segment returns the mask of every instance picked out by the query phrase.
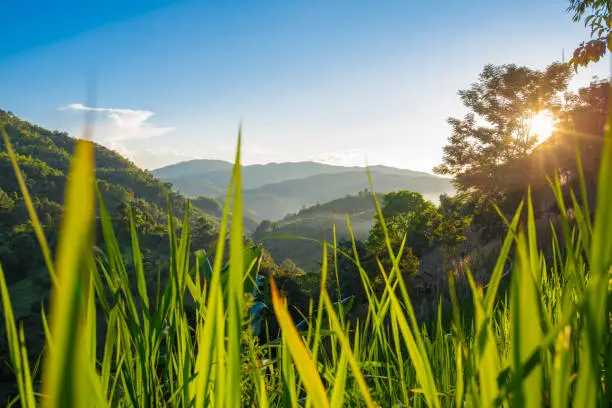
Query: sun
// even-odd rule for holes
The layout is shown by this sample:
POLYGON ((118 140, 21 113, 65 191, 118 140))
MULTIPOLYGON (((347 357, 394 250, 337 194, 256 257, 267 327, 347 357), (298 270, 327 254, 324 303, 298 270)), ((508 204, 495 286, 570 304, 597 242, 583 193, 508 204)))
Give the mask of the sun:
POLYGON ((535 136, 539 143, 543 141, 551 136, 554 130, 555 126, 555 119, 551 112, 547 110, 543 110, 535 114, 531 119, 529 124, 530 130, 530 135, 535 136))

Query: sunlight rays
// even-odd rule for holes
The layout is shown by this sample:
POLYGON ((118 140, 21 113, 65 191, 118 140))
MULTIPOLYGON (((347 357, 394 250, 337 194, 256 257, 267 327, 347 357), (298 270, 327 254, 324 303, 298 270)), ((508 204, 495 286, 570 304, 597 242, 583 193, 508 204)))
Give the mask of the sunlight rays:
POLYGON ((530 119, 528 124, 530 136, 536 136, 538 144, 542 142, 550 137, 554 131, 556 123, 556 120, 552 113, 548 110, 543 110, 538 112, 530 119))

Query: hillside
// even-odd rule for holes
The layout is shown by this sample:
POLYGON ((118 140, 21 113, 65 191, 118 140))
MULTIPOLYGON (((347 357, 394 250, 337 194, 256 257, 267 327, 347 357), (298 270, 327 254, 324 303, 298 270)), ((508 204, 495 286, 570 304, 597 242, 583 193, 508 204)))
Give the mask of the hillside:
MULTIPOLYGON (((168 245, 165 236, 167 221, 167 196, 170 200, 177 225, 181 225, 187 201, 184 197, 174 192, 162 182, 111 150, 96 144, 95 151, 97 185, 115 225, 120 241, 127 242, 128 205, 132 207, 138 231, 143 237, 142 248, 148 260, 153 263, 162 262, 167 257, 168 245)), ((22 120, 13 114, 0 110, 0 127, 5 129, 13 147, 37 212, 51 246, 55 244, 62 211, 63 196, 70 159, 76 140, 64 133, 45 129, 22 120)), ((10 159, 3 141, 0 138, 0 262, 7 276, 10 291, 21 300, 16 306, 17 316, 28 314, 31 308, 40 307, 40 299, 46 296, 49 283, 41 252, 38 246, 10 159)), ((201 200, 195 203, 191 219, 200 221, 198 225, 214 230, 217 220, 211 203, 201 200), (197 205, 207 208, 202 210, 197 205)))
MULTIPOLYGON (((270 236, 279 235, 310 238, 321 241, 333 242, 333 226, 336 225, 336 235, 338 240, 350 238, 346 222, 346 215, 350 218, 351 228, 356 239, 365 241, 373 224, 373 217, 376 210, 372 195, 363 193, 359 195, 343 197, 324 204, 317 205, 303 209, 296 214, 290 215, 279 221, 273 222, 263 221, 253 234, 253 239, 257 242, 263 242, 265 247, 277 262, 282 262, 289 258, 307 272, 318 272, 322 251, 321 245, 315 242, 300 239, 280 238, 269 238, 270 236)), ((382 202, 382 195, 378 194, 378 199, 382 202)))
MULTIPOLYGON (((274 163, 263 165, 248 165, 243 167, 244 195, 245 206, 250 210, 250 215, 260 220, 277 220, 304 207, 313 205, 319 202, 326 202, 349 194, 354 194, 369 187, 366 169, 362 167, 344 167, 311 162, 300 162, 296 163, 274 163)), ((221 197, 229 181, 231 168, 229 163, 210 160, 194 160, 160 168, 153 171, 154 175, 167 182, 172 184, 174 189, 190 197, 204 196, 221 197)), ((379 192, 387 192, 404 189, 418 192, 430 199, 435 200, 441 193, 452 193, 453 189, 450 180, 425 173, 383 166, 372 166, 370 170, 375 190, 379 192)))
MULTIPOLYGON (((97 186, 108 210, 126 263, 131 271, 131 255, 129 231, 129 208, 132 208, 148 281, 155 281, 159 271, 164 271, 169 259, 167 198, 171 203, 176 226, 181 229, 187 203, 186 198, 174 192, 150 173, 142 170, 118 154, 100 145, 95 144, 95 157, 97 186)), ((40 315, 41 305, 47 303, 51 285, 48 273, 4 141, 0 136, 0 264, 5 274, 16 318, 21 320, 28 335, 27 342, 33 358, 42 350, 44 338, 40 315)), ((22 120, 13 114, 0 109, 0 128, 6 131, 15 152, 28 189, 45 234, 54 253, 63 209, 64 193, 71 156, 77 141, 65 133, 45 129, 22 120)), ((219 203, 212 200, 197 200, 193 205, 190 218, 193 234, 193 246, 209 249, 217 239, 218 216, 220 212, 219 203)), ((4 391, 9 389, 7 382, 11 375, 3 364, 0 370, 0 399, 5 400, 4 391)), ((0 341, 0 361, 8 361, 6 343, 0 341)), ((104 250, 99 225, 95 245, 104 250)), ((4 323, 0 327, 0 338, 4 338, 4 323)), ((247 225, 254 229, 256 223, 247 221, 247 225)))

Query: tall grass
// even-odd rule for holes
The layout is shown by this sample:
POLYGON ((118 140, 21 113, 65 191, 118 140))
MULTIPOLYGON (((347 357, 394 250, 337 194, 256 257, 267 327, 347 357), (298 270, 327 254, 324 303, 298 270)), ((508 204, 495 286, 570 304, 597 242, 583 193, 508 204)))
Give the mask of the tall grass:
MULTIPOLYGON (((15 322, 4 274, 0 267, 0 287, 11 362, 19 394, 12 402, 27 407, 106 407, 367 406, 463 407, 516 406, 586 407, 607 406, 612 399, 610 384, 612 363, 610 281, 612 254, 612 138, 609 121, 601 170, 595 218, 591 220, 588 203, 572 195, 572 203, 564 203, 558 178, 550 181, 561 212, 562 229, 551 243, 553 258, 545 258, 537 243, 534 215, 530 194, 508 223, 508 232, 487 286, 477 284, 468 269, 466 277, 471 288, 473 317, 466 317, 454 291, 455 280, 451 275, 449 296, 453 302, 452 325, 444 325, 441 309, 434 323, 426 326, 417 321, 409 293, 398 266, 404 247, 395 253, 387 238, 391 269, 378 264, 385 289, 377 293, 357 258, 338 249, 335 242, 323 247, 320 297, 298 330, 272 279, 272 306, 280 327, 280 339, 264 343, 255 339, 249 325, 249 309, 261 251, 243 246, 240 143, 222 219, 220 235, 230 240, 219 239, 212 266, 204 255, 191 256, 188 216, 178 237, 170 209, 167 220, 171 259, 163 281, 152 287, 145 271, 133 220, 131 226, 133 272, 128 272, 103 200, 97 199, 105 253, 93 252, 95 186, 92 143, 79 140, 72 163, 56 261, 47 263, 54 283, 49 313, 41 312, 46 335, 42 375, 32 375, 25 348, 23 328, 15 322), (349 256, 358 267, 368 305, 367 315, 356 321, 345 318, 342 303, 333 304, 326 283, 331 271, 337 277, 337 256, 349 256), (502 295, 499 290, 510 256, 512 268, 509 290, 502 295), (229 266, 222 265, 225 252, 229 251, 229 266), (328 265, 328 251, 333 251, 333 265, 328 265)), ((43 231, 32 207, 30 213, 36 231, 43 231)), ((43 233, 38 235, 44 254, 49 252, 43 233)), ((23 196, 29 197, 20 177, 23 196)))

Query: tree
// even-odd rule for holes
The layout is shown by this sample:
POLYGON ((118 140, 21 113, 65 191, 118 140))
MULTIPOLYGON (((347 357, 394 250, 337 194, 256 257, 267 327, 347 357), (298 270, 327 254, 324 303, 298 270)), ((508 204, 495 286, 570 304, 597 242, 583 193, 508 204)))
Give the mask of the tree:
POLYGON ((257 241, 259 241, 266 237, 268 234, 269 236, 273 227, 273 223, 271 221, 267 220, 263 220, 256 228, 254 232, 252 234, 253 239, 257 241))
POLYGON ((279 267, 281 273, 289 275, 301 275, 305 273, 302 269, 297 266, 291 259, 288 258, 283 261, 279 267))
POLYGON ((572 20, 576 22, 584 21, 584 25, 590 29, 591 40, 587 42, 582 42, 575 50, 568 64, 577 70, 578 66, 586 66, 590 63, 599 61, 605 55, 607 51, 612 51, 612 0, 570 0, 570 5, 567 10, 573 13, 572 20))
POLYGON ((194 221, 191 231, 192 235, 192 250, 197 250, 204 249, 208 251, 218 239, 218 233, 214 224, 209 217, 201 216, 194 221))
MULTIPOLYGON (((398 251, 401 243, 406 235, 406 247, 411 248, 413 253, 419 258, 426 254, 431 248, 431 219, 436 215, 436 208, 432 203, 424 199, 421 194, 408 191, 400 191, 387 194, 383 199, 382 213, 388 236, 394 250, 398 251)), ((380 219, 375 215, 375 223, 370 232, 367 242, 368 249, 377 256, 382 257, 388 256, 388 250, 386 244, 383 226, 380 219)))
POLYGON ((13 207, 15 203, 13 199, 0 187, 0 211, 6 211, 6 212, 10 211, 13 207))
POLYGON ((464 194, 459 194, 452 197, 445 194, 440 196, 437 216, 432 219, 433 228, 433 244, 441 246, 447 258, 453 257, 457 248, 466 238, 466 233, 472 221, 472 209, 468 197, 464 194))
POLYGON ((223 209, 219 201, 213 198, 201 196, 190 201, 196 207, 202 210, 207 213, 217 216, 222 217, 223 209))
POLYGON ((480 75, 479 80, 468 89, 459 91, 459 95, 463 104, 469 111, 463 119, 449 118, 448 122, 452 128, 452 132, 444 149, 442 164, 434 168, 434 172, 443 175, 452 175, 459 191, 470 191, 476 195, 491 198, 498 198, 496 171, 500 165, 529 154, 536 142, 536 138, 530 135, 528 123, 531 116, 544 109, 549 109, 555 112, 559 109, 557 99, 561 91, 565 90, 571 73, 567 65, 554 63, 541 72, 512 64, 499 66, 487 65, 480 75))
POLYGON ((556 172, 567 195, 567 201, 571 202, 569 190, 573 189, 577 195, 580 191, 580 175, 576 155, 579 151, 589 201, 594 205, 601 158, 605 136, 605 131, 611 87, 607 80, 592 82, 588 87, 582 88, 575 93, 565 95, 564 109, 558 115, 559 119, 556 130, 551 137, 540 145, 527 159, 516 163, 503 170, 504 187, 508 194, 513 194, 516 205, 530 184, 534 200, 542 212, 557 207, 545 177, 554 178, 556 172))

